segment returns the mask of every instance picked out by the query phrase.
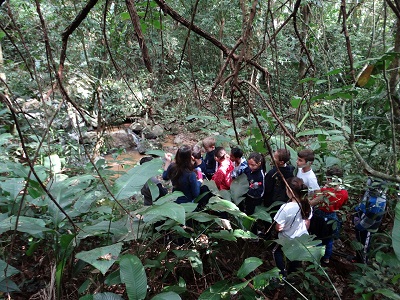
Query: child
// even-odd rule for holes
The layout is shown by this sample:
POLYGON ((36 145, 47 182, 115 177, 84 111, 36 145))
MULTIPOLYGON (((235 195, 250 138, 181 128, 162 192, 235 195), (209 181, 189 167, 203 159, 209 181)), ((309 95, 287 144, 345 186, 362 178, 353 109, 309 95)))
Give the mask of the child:
MULTIPOLYGON (((295 177, 286 179, 290 189, 285 189, 290 202, 283 204, 278 211, 274 218, 276 222, 276 229, 279 233, 278 234, 279 239, 291 239, 302 236, 304 234, 308 234, 307 230, 312 216, 312 210, 308 200, 308 187, 303 183, 302 179, 295 177)), ((285 277, 290 273, 296 271, 299 265, 299 261, 292 261, 288 263, 288 267, 286 268, 281 247, 278 243, 273 250, 273 254, 276 265, 279 269, 283 277, 285 277)))
POLYGON ((266 172, 265 159, 261 153, 254 152, 250 154, 250 155, 247 161, 248 165, 244 172, 247 176, 249 184, 249 189, 246 195, 244 202, 244 207, 241 207, 247 215, 252 215, 255 211, 256 206, 261 205, 263 202, 264 191, 265 173, 266 172))
POLYGON ((204 139, 203 139, 202 143, 206 153, 204 160, 205 166, 206 164, 206 168, 205 172, 206 178, 210 180, 216 171, 216 162, 214 157, 215 155, 215 138, 213 137, 208 137, 204 139))
POLYGON ((200 190, 201 182, 197 179, 196 174, 193 169, 193 164, 191 147, 184 145, 177 150, 174 164, 172 161, 172 153, 166 153, 165 156, 166 161, 164 167, 164 171, 162 176, 164 180, 171 180, 173 187, 173 191, 181 191, 184 195, 176 199, 176 203, 180 204, 181 203, 193 202, 200 194, 200 190))
POLYGON ((289 164, 290 158, 290 152, 286 149, 278 149, 273 153, 273 158, 275 162, 279 169, 280 173, 275 165, 267 174, 265 180, 265 192, 264 205, 269 208, 275 201, 287 202, 288 198, 286 191, 286 186, 282 178, 282 174, 285 179, 293 177, 294 167, 289 164))
POLYGON ((215 150, 215 160, 218 164, 218 168, 214 175, 212 176, 212 180, 214 180, 219 190, 229 190, 232 181, 232 177, 231 174, 234 168, 234 167, 227 154, 224 148, 222 147, 217 147, 215 150))
POLYGON ((192 147, 192 154, 194 161, 194 169, 197 175, 197 179, 202 181, 205 176, 206 166, 202 158, 201 151, 201 147, 200 147, 196 145, 192 147))
POLYGON ((234 168, 234 170, 232 172, 232 177, 233 179, 241 175, 248 166, 246 159, 243 156, 243 151, 239 148, 235 147, 231 149, 230 156, 230 160, 232 161, 234 168))
POLYGON ((372 178, 368 178, 367 185, 367 189, 360 204, 355 208, 356 212, 353 219, 357 241, 362 244, 363 248, 356 253, 356 261, 360 263, 368 263, 368 255, 372 234, 377 232, 381 223, 386 209, 387 183, 378 179, 373 180, 372 178))
POLYGON ((311 219, 310 232, 322 240, 323 245, 325 245, 325 253, 321 260, 323 263, 328 264, 333 251, 333 245, 334 237, 338 235, 340 227, 340 222, 336 213, 348 200, 348 191, 342 188, 340 179, 343 175, 343 171, 337 166, 333 166, 326 171, 327 180, 326 184, 321 190, 315 198, 310 201, 311 206, 319 205, 319 209, 315 210, 313 218, 311 219))
POLYGON ((309 190, 309 194, 313 194, 320 190, 320 186, 319 185, 316 177, 311 167, 314 161, 314 154, 313 150, 309 149, 305 149, 298 152, 297 164, 298 168, 298 170, 297 177, 302 179, 305 185, 308 186, 309 190))
MULTIPOLYGON (((141 191, 142 196, 143 194, 144 200, 144 204, 145 206, 149 206, 153 204, 153 199, 148 183, 146 182, 142 188, 141 191)), ((164 196, 167 195, 168 191, 167 189, 163 187, 162 183, 155 177, 151 177, 150 179, 153 183, 157 185, 159 192, 159 194, 155 201, 164 196)), ((140 165, 147 162, 152 160, 154 158, 150 156, 146 156, 148 157, 143 157, 140 161, 140 165)))

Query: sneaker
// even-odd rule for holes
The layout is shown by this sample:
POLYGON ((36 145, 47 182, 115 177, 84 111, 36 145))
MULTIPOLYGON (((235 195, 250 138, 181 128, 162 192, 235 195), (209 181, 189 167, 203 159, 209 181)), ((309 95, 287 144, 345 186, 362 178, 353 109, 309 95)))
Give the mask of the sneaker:
POLYGON ((329 264, 330 260, 329 258, 323 258, 322 261, 324 264, 329 264))

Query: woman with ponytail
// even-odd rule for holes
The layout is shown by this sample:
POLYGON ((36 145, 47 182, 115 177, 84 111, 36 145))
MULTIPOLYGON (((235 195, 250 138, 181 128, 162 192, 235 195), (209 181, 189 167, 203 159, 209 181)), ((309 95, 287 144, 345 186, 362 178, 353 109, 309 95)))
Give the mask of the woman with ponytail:
MULTIPOLYGON (((308 200, 308 187, 304 184, 303 180, 297 177, 292 177, 287 179, 288 186, 286 189, 287 196, 289 197, 289 201, 281 206, 274 218, 276 225, 275 227, 278 232, 279 239, 292 239, 308 233, 307 229, 308 229, 312 215, 312 210, 308 200)), ((300 263, 299 261, 292 261, 287 263, 287 268, 285 264, 282 250, 279 244, 273 249, 273 255, 277 266, 280 270, 280 272, 284 278, 290 273, 296 271, 300 263)))

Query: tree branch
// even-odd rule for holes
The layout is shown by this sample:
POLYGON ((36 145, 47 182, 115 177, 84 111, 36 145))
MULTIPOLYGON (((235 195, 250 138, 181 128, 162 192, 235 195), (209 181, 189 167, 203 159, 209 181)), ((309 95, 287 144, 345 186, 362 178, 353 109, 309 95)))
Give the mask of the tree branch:
POLYGON ((150 59, 148 52, 148 49, 146 45, 145 40, 143 36, 140 24, 140 20, 135 7, 134 4, 133 0, 126 0, 126 5, 133 25, 138 41, 142 54, 143 60, 147 69, 151 74, 152 72, 152 67, 150 59))

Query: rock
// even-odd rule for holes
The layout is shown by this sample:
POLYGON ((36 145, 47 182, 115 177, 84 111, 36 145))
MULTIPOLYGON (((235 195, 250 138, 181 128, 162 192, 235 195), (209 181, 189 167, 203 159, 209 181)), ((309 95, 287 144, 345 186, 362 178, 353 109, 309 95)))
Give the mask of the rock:
POLYGON ((164 134, 164 130, 162 126, 158 125, 156 125, 152 128, 151 132, 157 137, 159 137, 163 135, 164 134))
POLYGON ((143 120, 138 121, 140 122, 133 123, 130 125, 130 129, 137 134, 139 134, 145 129, 147 125, 145 121, 143 120))
POLYGON ((151 145, 148 140, 142 139, 144 140, 141 140, 137 146, 137 151, 141 154, 145 154, 147 151, 152 149, 151 145))
POLYGON ((157 137, 151 130, 150 132, 146 132, 144 133, 144 137, 147 139, 156 139, 157 137))
POLYGON ((136 144, 134 141, 133 136, 123 129, 121 129, 117 131, 112 131, 105 134, 108 139, 106 139, 111 148, 120 148, 127 149, 132 148, 136 146, 136 144))
POLYGON ((180 145, 180 143, 181 145, 183 141, 181 137, 180 136, 176 136, 174 140, 174 144, 180 145))

